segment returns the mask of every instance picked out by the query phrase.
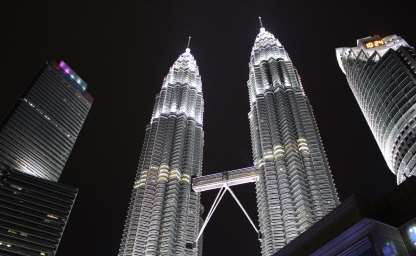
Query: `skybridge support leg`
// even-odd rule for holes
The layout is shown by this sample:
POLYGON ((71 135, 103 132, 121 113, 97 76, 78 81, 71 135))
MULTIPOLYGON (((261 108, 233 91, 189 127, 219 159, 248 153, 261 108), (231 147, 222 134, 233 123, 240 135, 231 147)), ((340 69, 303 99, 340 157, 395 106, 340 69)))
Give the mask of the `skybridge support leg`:
POLYGON ((243 206, 242 205, 234 193, 231 189, 226 183, 225 186, 226 190, 228 190, 245 215, 253 228, 255 231, 259 236, 260 238, 260 233, 259 231, 250 217, 243 206))
POLYGON ((236 202, 248 220, 255 231, 258 235, 259 240, 263 239, 262 238, 262 235, 258 228, 257 228, 247 212, 240 202, 237 197, 231 189, 227 184, 228 183, 224 183, 224 184, 220 189, 212 205, 202 226, 194 243, 187 243, 186 246, 189 249, 195 248, 197 243, 205 229, 212 216, 219 204, 226 192, 228 191, 236 202))
POLYGON ((214 201, 213 205, 212 205, 208 214, 195 241, 195 246, 201 236, 209 221, 212 216, 218 205, 222 199, 224 195, 227 191, 225 187, 224 185, 219 191, 214 201))

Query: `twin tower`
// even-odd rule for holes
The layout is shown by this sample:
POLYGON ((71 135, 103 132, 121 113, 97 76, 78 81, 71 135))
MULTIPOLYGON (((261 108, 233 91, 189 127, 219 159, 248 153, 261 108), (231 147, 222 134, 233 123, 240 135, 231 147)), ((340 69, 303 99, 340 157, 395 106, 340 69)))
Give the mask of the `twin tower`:
MULTIPOLYGON (((253 158, 253 166, 238 171, 231 171, 219 176, 225 187, 232 176, 241 177, 249 173, 250 181, 255 182, 260 230, 261 251, 263 256, 270 256, 283 247, 340 204, 312 108, 303 90, 299 75, 283 45, 270 33, 261 26, 250 55, 248 85, 250 110, 248 114, 250 126, 253 158)), ((164 79, 160 93, 156 97, 153 113, 146 131, 118 256, 154 256, 158 255, 175 256, 192 256, 201 255, 200 247, 196 241, 201 228, 200 193, 203 189, 195 189, 195 182, 203 180, 202 171, 202 163, 204 136, 203 125, 203 114, 204 104, 201 79, 196 62, 188 47, 185 52, 177 59, 164 79)))

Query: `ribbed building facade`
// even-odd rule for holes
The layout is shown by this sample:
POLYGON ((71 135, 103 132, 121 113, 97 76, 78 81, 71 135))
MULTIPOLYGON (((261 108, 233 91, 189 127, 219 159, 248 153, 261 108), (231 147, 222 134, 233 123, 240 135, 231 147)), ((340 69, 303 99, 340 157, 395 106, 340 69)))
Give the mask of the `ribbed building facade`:
POLYGON ((143 147, 140 155, 137 174, 134 184, 118 256, 186 255, 198 256, 199 246, 187 246, 195 241, 200 225, 200 195, 191 190, 191 177, 201 175, 203 146, 203 100, 201 80, 196 62, 188 47, 185 52, 178 58, 170 69, 163 82, 161 91, 156 97, 154 108, 150 123, 147 127, 143 147))
POLYGON ((57 249, 74 203, 78 190, 55 182, 49 181, 26 174, 9 168, 0 164, 0 255, 15 256, 52 256, 56 255, 57 249))
POLYGON ((351 89, 359 105, 390 170, 396 175, 398 185, 407 178, 416 174, 416 50, 411 47, 399 36, 392 35, 382 38, 378 36, 369 37, 357 40, 357 46, 349 48, 340 48, 336 50, 338 62, 347 79, 351 89))
POLYGON ((257 204, 261 234, 261 248, 263 256, 270 256, 283 247, 336 207, 339 203, 337 193, 312 108, 303 90, 300 78, 297 71, 282 44, 270 33, 262 27, 256 38, 250 57, 248 86, 250 103, 250 110, 249 115, 254 166, 258 169, 259 177, 256 183, 257 204))
POLYGON ((86 90, 88 85, 67 65, 62 61, 47 63, 21 98, 13 110, 2 123, 0 129, 0 162, 12 168, 34 176, 53 181, 58 180, 75 143, 84 122, 91 107, 93 100, 86 90))

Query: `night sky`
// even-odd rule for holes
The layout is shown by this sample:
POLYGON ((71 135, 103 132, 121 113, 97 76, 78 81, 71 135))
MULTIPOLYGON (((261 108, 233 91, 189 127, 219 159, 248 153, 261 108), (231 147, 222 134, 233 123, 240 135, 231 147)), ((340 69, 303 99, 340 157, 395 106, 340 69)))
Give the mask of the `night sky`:
MULTIPOLYGON (((286 48, 301 76, 304 88, 312 103, 341 200, 356 192, 378 197, 395 187, 395 178, 388 169, 343 75, 336 62, 335 47, 355 46, 355 39, 375 34, 385 35, 396 33, 415 46, 416 39, 413 1, 302 1, 288 0, 241 2, 232 0, 212 1, 102 1, 96 0, 42 1, 8 1, 1 9, 2 66, 1 71, 0 117, 4 117, 46 61, 64 59, 89 85, 89 91, 96 100, 65 169, 61 181, 79 188, 80 191, 58 251, 58 256, 89 255, 112 256, 117 254, 146 124, 150 119, 155 94, 160 90, 163 78, 174 61, 185 49, 188 35, 192 35, 191 50, 198 63, 202 78, 205 103, 204 123, 205 139, 203 174, 248 166, 252 164, 248 117, 249 104, 247 86, 249 53, 259 29, 257 17, 262 15, 265 28, 274 34, 286 48)), ((261 255, 256 235, 234 201, 227 195, 220 205, 204 235, 204 255, 261 255)), ((256 213, 254 184, 233 189, 253 218, 257 219, 256 213)), ((208 209, 217 192, 206 192, 203 196, 203 203, 208 209)))

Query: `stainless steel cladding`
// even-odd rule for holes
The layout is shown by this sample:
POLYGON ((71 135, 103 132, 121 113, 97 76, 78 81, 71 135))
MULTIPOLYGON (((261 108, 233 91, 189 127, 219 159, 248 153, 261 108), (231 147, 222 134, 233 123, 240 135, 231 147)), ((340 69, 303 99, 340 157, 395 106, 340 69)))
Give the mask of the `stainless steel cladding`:
POLYGON ((311 106, 303 90, 300 78, 297 71, 283 46, 274 36, 262 27, 256 38, 251 54, 249 65, 249 78, 247 83, 249 91, 250 107, 249 115, 254 166, 258 169, 258 180, 256 184, 257 201, 260 229, 263 236, 261 247, 263 256, 270 256, 283 247, 327 214, 339 204, 339 200, 321 139, 311 106))
POLYGON ((204 133, 203 132, 203 100, 201 80, 196 62, 188 47, 185 51, 175 62, 164 79, 160 93, 156 96, 156 100, 150 123, 146 129, 146 133, 139 161, 137 174, 134 184, 118 256, 185 255, 198 256, 199 245, 188 249, 186 245, 195 241, 200 225, 200 195, 191 189, 191 177, 201 175, 204 133))

